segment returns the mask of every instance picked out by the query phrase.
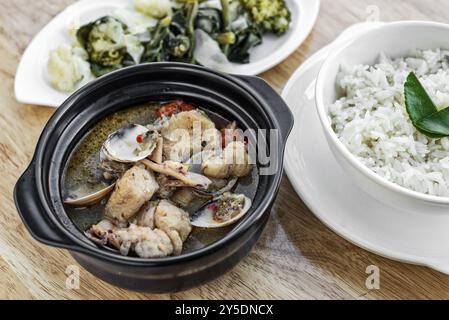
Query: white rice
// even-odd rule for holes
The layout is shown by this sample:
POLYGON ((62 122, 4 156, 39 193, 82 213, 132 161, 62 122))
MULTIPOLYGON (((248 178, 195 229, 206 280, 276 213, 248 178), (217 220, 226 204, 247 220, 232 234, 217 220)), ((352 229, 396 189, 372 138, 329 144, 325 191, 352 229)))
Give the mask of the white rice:
POLYGON ((343 92, 343 97, 328 108, 333 127, 339 138, 349 150, 353 154, 369 168, 379 175, 397 184, 418 192, 445 197, 449 197, 449 139, 431 139, 420 133, 414 128, 405 109, 404 96, 404 83, 410 71, 415 72, 432 98, 439 108, 449 107, 449 51, 438 50, 414 51, 408 57, 392 60, 381 53, 378 65, 372 66, 359 65, 349 68, 343 66, 337 81, 343 92))

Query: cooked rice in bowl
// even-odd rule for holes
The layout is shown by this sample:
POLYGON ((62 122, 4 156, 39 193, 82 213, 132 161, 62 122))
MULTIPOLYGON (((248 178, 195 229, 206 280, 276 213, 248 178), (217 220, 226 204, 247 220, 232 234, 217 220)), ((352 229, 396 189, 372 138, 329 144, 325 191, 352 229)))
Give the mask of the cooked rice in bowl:
POLYGON ((404 98, 404 84, 409 73, 414 71, 437 106, 444 109, 449 105, 449 51, 437 49, 424 51, 416 50, 406 57, 393 60, 381 53, 378 64, 373 66, 359 65, 352 67, 343 66, 336 82, 343 96, 328 108, 334 130, 342 142, 354 156, 374 172, 392 182, 415 191, 436 196, 449 197, 449 138, 431 139, 417 131, 413 125, 406 110, 404 98))

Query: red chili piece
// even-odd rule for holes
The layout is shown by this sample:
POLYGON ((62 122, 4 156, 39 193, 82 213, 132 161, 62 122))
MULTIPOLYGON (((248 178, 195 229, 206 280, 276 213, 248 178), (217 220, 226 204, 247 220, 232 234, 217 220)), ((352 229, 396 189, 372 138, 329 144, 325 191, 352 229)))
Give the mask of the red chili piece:
POLYGON ((161 118, 165 116, 169 117, 173 115, 181 112, 190 111, 194 110, 196 108, 194 106, 181 100, 176 100, 171 102, 170 102, 163 105, 156 111, 156 117, 161 118))

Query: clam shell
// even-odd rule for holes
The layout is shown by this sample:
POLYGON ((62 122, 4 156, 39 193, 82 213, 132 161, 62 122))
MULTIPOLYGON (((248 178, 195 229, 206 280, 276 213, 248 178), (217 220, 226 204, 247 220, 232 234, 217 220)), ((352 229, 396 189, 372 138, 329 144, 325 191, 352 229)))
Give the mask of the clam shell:
POLYGON ((197 212, 191 219, 191 224, 196 227, 203 228, 210 228, 208 229, 216 228, 220 228, 229 226, 239 221, 248 212, 251 207, 252 203, 251 199, 250 199, 244 195, 238 194, 232 194, 233 196, 238 197, 244 197, 244 204, 242 210, 236 215, 227 221, 218 221, 214 219, 215 210, 210 209, 211 205, 218 202, 222 196, 208 203, 197 212))
POLYGON ((159 137, 159 133, 155 131, 150 130, 144 126, 135 124, 131 124, 118 130, 109 136, 103 145, 102 151, 109 160, 125 163, 136 163, 150 156, 156 148, 159 137), (141 144, 137 140, 137 136, 144 135, 144 140, 141 144))
POLYGON ((197 195, 205 197, 215 198, 227 192, 229 192, 234 188, 237 183, 239 179, 237 178, 233 178, 229 180, 228 180, 227 184, 222 188, 216 191, 203 190, 199 189, 195 189, 194 191, 197 195))
POLYGON ((92 194, 77 198, 66 198, 64 201, 65 204, 72 206, 89 206, 95 204, 99 202, 113 191, 115 187, 115 183, 107 187, 92 194))

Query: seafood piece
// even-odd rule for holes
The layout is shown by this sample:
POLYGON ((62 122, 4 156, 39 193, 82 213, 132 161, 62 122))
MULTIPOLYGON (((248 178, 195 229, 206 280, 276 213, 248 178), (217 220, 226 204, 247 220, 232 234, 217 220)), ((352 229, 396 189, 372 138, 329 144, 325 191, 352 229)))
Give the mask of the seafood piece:
POLYGON ((183 164, 171 161, 167 161, 161 164, 155 163, 147 159, 140 161, 144 165, 155 172, 172 177, 183 182, 187 186, 200 189, 207 189, 211 183, 211 180, 204 176, 196 173, 187 171, 187 166, 183 164))
POLYGON ((152 229, 154 229, 155 225, 154 224, 154 216, 157 205, 157 202, 148 202, 147 204, 142 207, 135 219, 134 224, 135 224, 142 227, 148 227, 152 229))
POLYGON ((250 174, 252 167, 251 163, 246 147, 245 143, 240 141, 231 142, 223 151, 225 160, 226 163, 231 164, 230 174, 234 177, 244 177, 250 174))
POLYGON ((160 258, 169 256, 173 253, 174 249, 170 238, 164 231, 157 229, 152 230, 150 227, 140 227, 132 224, 128 229, 121 229, 115 232, 121 243, 119 250, 121 254, 127 256, 131 252, 135 252, 140 258, 160 258))
POLYGON ((120 247, 121 243, 116 234, 117 228, 111 221, 107 220, 102 220, 97 224, 92 226, 89 231, 85 233, 87 237, 97 244, 102 245, 110 245, 117 249, 120 247))
POLYGON ((228 146, 230 142, 239 141, 244 142, 244 140, 242 136, 243 132, 239 129, 236 122, 234 121, 221 130, 222 143, 222 147, 224 148, 228 146))
POLYGON ((171 198, 171 200, 182 207, 186 207, 194 200, 195 196, 195 194, 192 188, 181 188, 175 192, 171 198))
POLYGON ((152 131, 141 125, 131 124, 113 133, 108 137, 103 146, 103 152, 109 160, 125 163, 135 163, 150 156, 156 148, 159 135, 158 131, 152 131))
POLYGON ((99 245, 108 245, 120 251, 121 254, 126 256, 133 252, 142 258, 161 258, 173 254, 174 250, 170 237, 165 232, 158 229, 153 229, 149 227, 143 227, 132 224, 127 228, 117 228, 110 220, 104 220, 96 225, 92 226, 86 234, 87 237, 99 245))
POLYGON ((192 230, 188 213, 177 207, 165 200, 158 202, 151 202, 144 206, 136 220, 136 225, 144 227, 148 227, 152 229, 157 228, 165 232, 172 242, 173 248, 173 255, 177 255, 181 254, 183 247, 183 243, 188 237, 192 230))
POLYGON ((249 210, 251 207, 253 201, 244 195, 229 193, 229 192, 222 195, 216 199, 208 203, 193 216, 191 220, 191 224, 196 227, 205 228, 216 228, 225 227, 234 224, 244 216, 249 210))
POLYGON ((217 179, 225 179, 231 176, 231 165, 227 164, 224 159, 223 155, 216 155, 211 157, 210 157, 203 162, 202 166, 202 170, 203 174, 209 177, 217 179))
POLYGON ((195 151, 197 156, 202 153, 215 154, 221 152, 221 136, 219 131, 212 127, 211 129, 199 130, 192 135, 188 129, 177 129, 171 133, 170 137, 164 139, 164 157, 167 159, 180 162, 188 162, 190 158, 195 151))
POLYGON ((156 163, 161 164, 163 161, 163 138, 161 137, 159 137, 157 141, 157 144, 155 149, 151 155, 150 160, 151 160, 156 163))
POLYGON ((161 174, 156 174, 156 179, 160 187, 156 193, 156 197, 160 199, 166 199, 170 198, 177 187, 179 187, 174 183, 180 184, 184 184, 179 180, 174 180, 169 178, 171 177, 161 174))
POLYGON ((97 244, 104 245, 109 245, 119 250, 122 255, 129 255, 130 252, 135 252, 139 257, 146 258, 159 258, 171 255, 177 255, 181 254, 183 247, 183 243, 190 234, 192 230, 188 213, 177 207, 165 200, 158 202, 150 202, 143 206, 140 212, 128 228, 119 228, 108 220, 103 220, 99 224, 92 226, 86 235, 97 244))
POLYGON ((172 204, 166 200, 161 200, 156 209, 154 217, 156 227, 167 232, 171 230, 177 231, 183 242, 188 238, 192 230, 188 213, 172 204))
POLYGON ((196 110, 182 112, 174 115, 166 122, 161 131, 161 133, 164 139, 164 156, 166 159, 183 162, 188 160, 191 156, 195 145, 193 138, 196 138, 196 134, 199 134, 201 139, 198 143, 199 147, 205 147, 210 144, 215 143, 216 146, 220 144, 220 132, 215 128, 215 124, 209 119, 205 113, 196 109, 196 110), (194 134, 194 129, 198 131, 194 134))
POLYGON ((127 171, 117 183, 115 189, 106 205, 105 211, 105 215, 110 218, 114 219, 120 223, 124 223, 138 212, 141 207, 153 197, 154 193, 158 190, 159 186, 155 178, 153 173, 140 166, 135 166, 127 171))
POLYGON ((194 128, 194 124, 198 123, 200 130, 204 131, 208 129, 215 129, 215 125, 203 111, 197 109, 195 110, 187 111, 176 114, 174 114, 162 129, 162 133, 163 137, 169 139, 172 134, 178 129, 186 130, 191 136, 194 128))
POLYGON ((219 130, 215 129, 209 129, 205 130, 202 132, 201 141, 202 150, 206 152, 216 153, 222 150, 222 136, 219 130))
POLYGON ((235 177, 239 178, 244 177, 250 174, 252 169, 252 165, 244 142, 239 141, 235 141, 228 144, 221 155, 213 155, 205 159, 202 165, 202 173, 211 178, 224 179, 231 177, 235 177))
POLYGON ((105 151, 103 146, 100 151, 100 155, 99 158, 100 162, 98 166, 98 170, 99 168, 103 173, 103 177, 107 180, 112 180, 116 181, 117 180, 128 170, 132 167, 132 164, 119 162, 110 160, 106 155, 105 151))
POLYGON ((191 153, 191 140, 189 135, 184 132, 179 132, 178 131, 179 135, 176 139, 172 136, 173 141, 164 138, 163 147, 163 158, 167 159, 171 161, 184 162, 190 157, 191 153))
POLYGON ((77 197, 75 197, 72 195, 64 199, 64 203, 68 205, 75 206, 89 206, 98 203, 113 191, 115 186, 115 183, 112 184, 94 193, 88 195, 77 197))
POLYGON ((167 230, 165 232, 170 239, 173 246, 173 255, 175 255, 176 256, 181 254, 183 249, 183 241, 180 236, 178 232, 175 230, 167 230))
POLYGON ((215 198, 227 192, 229 192, 234 188, 237 183, 239 178, 233 178, 229 180, 219 179, 213 179, 213 181, 211 185, 208 190, 203 190, 195 189, 193 192, 198 195, 204 197, 215 198))
POLYGON ((202 190, 197 189, 193 191, 196 194, 203 197, 214 198, 224 193, 229 191, 237 184, 238 180, 236 177, 229 179, 230 166, 221 167, 217 166, 219 170, 223 170, 226 174, 222 175, 219 171, 215 175, 216 177, 211 177, 215 174, 211 174, 214 169, 206 166, 213 165, 217 164, 209 159, 222 159, 218 162, 224 162, 223 157, 221 157, 214 151, 210 150, 206 150, 194 155, 186 164, 188 164, 191 172, 198 173, 203 173, 207 176, 209 175, 212 182, 206 190, 202 189, 202 190))

